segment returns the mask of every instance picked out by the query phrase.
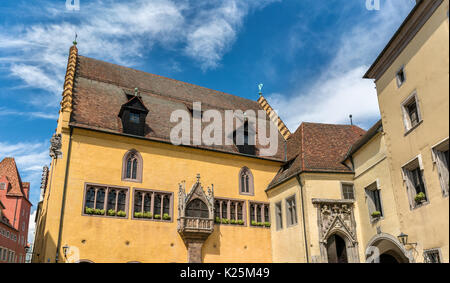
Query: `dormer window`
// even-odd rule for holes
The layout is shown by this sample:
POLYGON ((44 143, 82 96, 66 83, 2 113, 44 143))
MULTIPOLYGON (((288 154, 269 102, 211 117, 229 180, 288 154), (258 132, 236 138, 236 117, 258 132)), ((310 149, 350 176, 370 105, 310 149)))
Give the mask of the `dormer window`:
POLYGON ((404 67, 403 67, 397 72, 396 76, 397 80, 397 86, 399 87, 405 82, 406 78, 404 70, 404 67))
POLYGON ((143 103, 141 98, 138 96, 133 96, 128 102, 122 105, 119 115, 122 121, 123 133, 128 134, 140 136, 145 136, 145 123, 146 117, 148 113, 148 110, 143 103))
POLYGON ((240 144, 240 141, 238 141, 237 131, 234 132, 233 137, 234 143, 238 149, 239 152, 242 153, 252 155, 256 155, 256 148, 254 144, 252 144, 251 139, 255 139, 255 135, 251 132, 249 130, 249 124, 247 121, 244 123, 243 136, 243 144, 240 144))

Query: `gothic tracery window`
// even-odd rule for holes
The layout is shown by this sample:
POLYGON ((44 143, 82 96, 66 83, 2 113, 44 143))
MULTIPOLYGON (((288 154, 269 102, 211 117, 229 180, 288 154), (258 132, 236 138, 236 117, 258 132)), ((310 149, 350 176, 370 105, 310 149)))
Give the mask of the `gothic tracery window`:
POLYGON ((135 150, 131 150, 125 154, 123 162, 122 177, 122 179, 126 181, 141 182, 142 180, 142 171, 143 163, 141 155, 135 150))
POLYGON ((253 176, 249 168, 245 167, 243 167, 240 172, 239 175, 239 182, 240 194, 254 195, 253 179, 253 176))

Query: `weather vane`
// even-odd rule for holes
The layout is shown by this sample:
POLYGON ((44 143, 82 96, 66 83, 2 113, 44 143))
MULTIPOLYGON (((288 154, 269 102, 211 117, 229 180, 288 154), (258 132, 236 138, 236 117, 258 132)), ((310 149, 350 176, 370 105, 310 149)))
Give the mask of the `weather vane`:
POLYGON ((75 38, 73 42, 74 45, 77 45, 77 33, 75 33, 75 38))
POLYGON ((259 95, 262 95, 262 89, 264 85, 261 83, 258 85, 259 91, 259 95))

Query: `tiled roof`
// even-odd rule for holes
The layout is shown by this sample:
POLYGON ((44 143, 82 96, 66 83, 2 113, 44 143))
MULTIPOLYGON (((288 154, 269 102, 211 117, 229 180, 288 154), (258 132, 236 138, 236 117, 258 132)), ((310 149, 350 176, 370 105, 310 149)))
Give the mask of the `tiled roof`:
POLYGON ((10 189, 7 191, 7 195, 12 196, 24 196, 24 193, 22 187, 22 183, 14 158, 11 158, 7 157, 9 158, 4 158, 0 163, 0 177, 5 176, 7 177, 11 185, 10 189))
MULTIPOLYGON (((73 108, 70 125, 73 126, 105 131, 119 134, 123 134, 121 121, 118 115, 122 105, 128 101, 126 93, 133 93, 135 88, 138 88, 142 101, 149 111, 146 120, 145 138, 158 141, 170 142, 170 131, 177 123, 170 123, 170 115, 175 110, 182 109, 188 111, 186 104, 190 105, 194 102, 202 102, 202 110, 215 109, 224 114, 224 110, 262 110, 258 102, 183 82, 93 59, 78 55, 73 93, 73 108)), ((233 145, 224 145, 222 146, 197 146, 195 147, 210 149, 239 154, 238 149, 233 145)), ((284 160, 284 137, 278 132, 278 149, 277 154, 269 159, 284 160)), ((222 133, 229 136, 233 133, 222 133)), ((257 151, 260 146, 256 145, 257 151)))
POLYGON ((356 126, 350 125, 335 125, 331 124, 305 123, 301 124, 293 135, 288 139, 288 161, 280 170, 268 187, 268 190, 302 172, 325 172, 352 173, 350 169, 341 163, 342 159, 348 151, 351 145, 361 138, 365 134, 364 130, 356 126))

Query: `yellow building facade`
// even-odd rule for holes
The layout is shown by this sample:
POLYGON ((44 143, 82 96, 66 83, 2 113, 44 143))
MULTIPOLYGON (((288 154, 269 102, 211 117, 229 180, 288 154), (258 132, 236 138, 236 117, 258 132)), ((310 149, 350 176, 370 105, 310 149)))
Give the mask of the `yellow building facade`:
MULTIPOLYGON (((302 123, 292 135, 262 95, 256 102, 80 56, 75 45, 71 48, 57 130, 52 140, 52 164, 43 179, 42 198, 38 206, 33 262, 295 262, 310 263, 343 262, 449 262, 448 177, 449 42, 448 1, 417 1, 416 6, 366 74, 365 78, 376 79, 381 119, 367 132, 356 126, 302 123), (186 145, 177 146, 170 143, 170 113, 181 108, 197 118, 192 105, 196 101, 203 102, 202 109, 262 110, 268 114, 263 119, 278 125, 277 153, 269 157, 262 156, 259 140, 254 147, 186 145)), ((234 133, 224 130, 223 135, 234 137, 234 133)))

